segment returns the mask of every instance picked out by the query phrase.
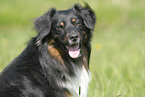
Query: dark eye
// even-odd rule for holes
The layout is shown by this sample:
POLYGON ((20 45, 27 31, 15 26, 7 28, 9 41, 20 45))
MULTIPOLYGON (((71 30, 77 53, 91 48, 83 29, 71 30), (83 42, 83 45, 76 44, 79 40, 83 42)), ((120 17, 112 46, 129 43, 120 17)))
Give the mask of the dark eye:
POLYGON ((56 27, 56 30, 61 30, 65 28, 65 26, 63 22, 62 21, 59 25, 59 26, 56 27))
POLYGON ((79 22, 80 21, 75 18, 74 19, 73 17, 72 22, 75 26, 82 24, 79 22))

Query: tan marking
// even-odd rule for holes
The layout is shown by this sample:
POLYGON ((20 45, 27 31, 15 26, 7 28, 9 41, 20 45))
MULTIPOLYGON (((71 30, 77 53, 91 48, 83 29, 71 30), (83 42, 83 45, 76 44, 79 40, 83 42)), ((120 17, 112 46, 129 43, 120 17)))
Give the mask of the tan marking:
POLYGON ((76 22, 76 21, 75 17, 73 20, 72 18, 72 22, 76 22))
POLYGON ((67 33, 64 38, 63 42, 67 42, 67 40, 69 36, 69 34, 67 33))
POLYGON ((64 26, 64 23, 62 22, 59 24, 62 26, 64 26))
POLYGON ((48 42, 49 45, 55 42, 54 41, 53 39, 48 42))
POLYGON ((61 56, 59 51, 51 45, 48 45, 48 50, 51 55, 56 59, 63 64, 64 64, 64 62, 61 56))
POLYGON ((69 92, 68 91, 64 93, 67 95, 65 96, 69 97, 73 97, 73 95, 69 92))
POLYGON ((85 31, 83 31, 84 36, 85 35, 84 39, 87 39, 87 35, 85 31))

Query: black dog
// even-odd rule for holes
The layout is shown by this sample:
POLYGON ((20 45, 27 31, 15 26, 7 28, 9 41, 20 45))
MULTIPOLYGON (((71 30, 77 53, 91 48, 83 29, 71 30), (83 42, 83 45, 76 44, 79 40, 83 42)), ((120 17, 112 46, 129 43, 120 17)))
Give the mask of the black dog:
POLYGON ((90 78, 89 67, 89 62, 91 50, 91 45, 90 43, 92 35, 92 32, 94 28, 96 19, 94 13, 87 3, 84 8, 80 4, 75 4, 71 9, 58 11, 54 9, 49 10, 47 13, 35 19, 34 27, 38 33, 38 36, 34 37, 29 43, 25 50, 7 66, 5 70, 1 73, 0 78, 0 97, 87 97, 88 82, 90 78))

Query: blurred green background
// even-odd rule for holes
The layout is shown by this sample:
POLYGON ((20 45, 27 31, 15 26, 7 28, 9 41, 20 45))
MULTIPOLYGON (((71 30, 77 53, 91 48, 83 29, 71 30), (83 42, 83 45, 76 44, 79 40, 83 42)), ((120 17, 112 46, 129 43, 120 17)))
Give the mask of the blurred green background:
MULTIPOLYGON (((97 16, 97 22, 92 43, 93 48, 92 49, 90 68, 92 76, 92 80, 90 86, 88 97, 145 97, 145 0, 84 0, 89 3, 94 10, 97 16)), ((54 7, 57 9, 65 9, 70 8, 73 4, 78 3, 84 4, 82 0, 75 0, 77 1, 71 0, 0 0, 0 71, 2 71, 6 65, 16 57, 26 47, 27 43, 30 39, 36 35, 36 33, 33 28, 33 19, 41 15, 49 9, 49 8, 54 7)))

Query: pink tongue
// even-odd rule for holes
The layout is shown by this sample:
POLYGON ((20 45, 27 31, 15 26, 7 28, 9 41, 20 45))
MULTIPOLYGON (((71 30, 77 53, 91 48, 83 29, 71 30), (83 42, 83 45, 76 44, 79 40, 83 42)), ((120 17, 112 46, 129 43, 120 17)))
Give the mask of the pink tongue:
POLYGON ((79 57, 80 53, 80 50, 79 50, 77 45, 69 47, 68 48, 70 57, 75 58, 79 57))
POLYGON ((79 57, 80 51, 79 50, 77 51, 69 51, 69 55, 73 58, 75 58, 79 57))

